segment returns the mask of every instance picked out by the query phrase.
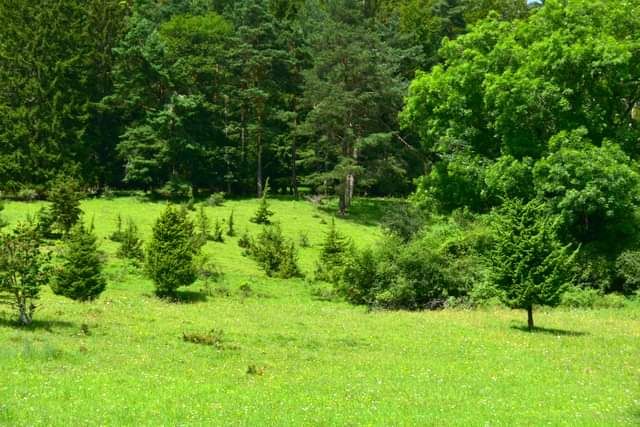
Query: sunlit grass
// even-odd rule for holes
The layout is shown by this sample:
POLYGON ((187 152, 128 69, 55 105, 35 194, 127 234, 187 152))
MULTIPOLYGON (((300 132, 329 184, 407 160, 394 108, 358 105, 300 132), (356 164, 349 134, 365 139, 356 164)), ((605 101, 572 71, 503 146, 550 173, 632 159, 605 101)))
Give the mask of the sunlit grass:
MULTIPOLYGON (((135 218, 145 238, 164 203, 140 202, 130 199, 90 200, 83 203, 87 218, 94 218, 102 249, 109 255, 107 292, 92 304, 74 303, 45 291, 34 327, 25 330, 10 323, 12 313, 5 309, 0 326, 0 423, 7 425, 216 425, 220 424, 269 425, 635 425, 640 423, 640 309, 568 311, 550 310, 536 312, 536 324, 547 329, 533 334, 519 330, 526 318, 522 312, 499 309, 470 311, 410 312, 373 312, 338 301, 321 301, 313 296, 318 285, 304 279, 284 280, 266 278, 252 260, 242 256, 236 237, 221 243, 208 243, 205 250, 225 273, 221 281, 212 285, 212 297, 196 297, 203 285, 198 283, 189 288, 193 301, 177 304, 155 299, 152 284, 135 269, 113 257, 117 246, 105 238, 114 230, 116 214, 135 218), (222 346, 199 345, 183 341, 183 333, 206 333, 222 329, 222 346)), ((330 221, 330 211, 319 210, 307 202, 274 201, 272 207, 286 234, 297 242, 301 232, 306 232, 313 247, 300 249, 300 264, 308 275, 313 271, 319 245, 330 221)), ((248 221, 257 206, 257 201, 227 201, 223 207, 206 208, 210 219, 226 219, 233 208, 238 235, 247 227, 254 234, 260 229, 248 221)), ((359 247, 375 244, 381 232, 365 214, 338 221, 339 230, 351 237, 359 247)), ((37 209, 38 204, 9 203, 3 214, 12 222, 37 209)))

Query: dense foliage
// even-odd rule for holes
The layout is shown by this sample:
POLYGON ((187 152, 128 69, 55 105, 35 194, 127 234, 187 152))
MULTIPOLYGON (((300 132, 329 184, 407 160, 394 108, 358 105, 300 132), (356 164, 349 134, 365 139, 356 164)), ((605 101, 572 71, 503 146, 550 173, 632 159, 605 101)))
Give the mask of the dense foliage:
POLYGON ((197 279, 197 273, 194 259, 199 252, 201 246, 194 232, 194 225, 188 220, 185 210, 179 210, 169 205, 155 222, 152 232, 152 237, 146 248, 145 268, 147 273, 154 282, 156 289, 156 294, 161 297, 176 297, 178 287, 191 285, 197 279))

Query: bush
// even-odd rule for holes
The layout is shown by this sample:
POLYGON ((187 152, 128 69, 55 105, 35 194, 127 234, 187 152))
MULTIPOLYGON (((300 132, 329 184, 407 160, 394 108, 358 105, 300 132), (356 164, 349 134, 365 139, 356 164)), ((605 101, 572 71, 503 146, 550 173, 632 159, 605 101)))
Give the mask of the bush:
POLYGON ((162 197, 173 200, 188 200, 193 198, 193 190, 191 185, 188 181, 175 177, 173 177, 167 181, 163 187, 158 190, 158 194, 162 197))
POLYGON ((218 218, 215 219, 214 225, 213 232, 211 236, 211 240, 222 243, 223 241, 224 243, 223 227, 218 218))
POLYGON ((225 200, 225 193, 221 192, 217 192, 212 194, 211 194, 207 200, 207 204, 210 206, 215 207, 221 206, 224 204, 225 200))
POLYGON ((481 256, 492 244, 490 230, 480 221, 470 223, 463 226, 450 219, 447 223, 440 223, 427 227, 412 241, 405 243, 398 237, 387 236, 378 249, 359 252, 347 257, 339 286, 340 293, 352 303, 372 305, 394 309, 412 309, 441 308, 449 297, 466 297, 476 283, 486 282, 488 272, 481 256))
POLYGON ((381 221, 381 226, 388 232, 400 238, 401 240, 406 242, 412 239, 418 231, 424 227, 428 219, 429 215, 427 209, 421 209, 409 203, 401 203, 396 205, 385 213, 381 221))
POLYGON ((576 308, 592 308, 596 306, 598 300, 602 298, 601 292, 592 288, 583 288, 572 286, 565 291, 562 296, 560 305, 565 307, 576 308))
POLYGON ((204 246, 208 240, 212 240, 212 236, 210 233, 210 225, 208 217, 206 214, 204 206, 200 206, 196 219, 197 237, 196 235, 197 245, 204 246))
POLYGON ((245 229, 245 230, 238 240, 238 246, 243 249, 248 250, 251 248, 253 241, 251 236, 246 228, 245 229))
POLYGON ((122 242, 116 254, 120 258, 130 259, 136 261, 140 261, 144 260, 144 253, 142 247, 142 240, 140 239, 137 226, 132 219, 129 219, 126 227, 122 234, 120 242, 122 242))
POLYGON ((194 245, 195 237, 193 224, 187 219, 186 212, 177 210, 170 205, 165 210, 157 220, 152 231, 152 237, 147 247, 145 268, 147 273, 154 282, 156 289, 156 294, 161 297, 175 297, 177 288, 190 285, 197 279, 197 273, 194 258, 198 253, 200 246, 194 245))
POLYGON ((640 290, 640 251, 624 251, 617 259, 615 263, 616 281, 617 289, 626 294, 633 294, 635 291, 640 290))
POLYGON ((296 276, 300 274, 297 264, 297 252, 293 243, 284 238, 279 224, 263 226, 262 231, 251 245, 248 252, 250 256, 256 260, 268 276, 275 276, 283 278, 288 278, 296 276))
POLYGON ((41 287, 48 282, 48 257, 41 253, 40 237, 35 224, 31 223, 19 223, 12 233, 0 234, 0 303, 8 304, 17 310, 20 323, 24 325, 31 324, 36 307, 35 302, 38 298, 41 287))
POLYGON ((51 201, 50 214, 53 219, 53 223, 63 234, 67 234, 78 221, 82 212, 80 208, 80 201, 83 196, 80 187, 80 183, 76 179, 64 175, 60 175, 53 181, 51 189, 49 193, 49 200, 51 201))
POLYGON ((123 238, 123 224, 121 215, 118 212, 116 219, 116 229, 109 237, 110 240, 114 242, 121 242, 123 238))
POLYGON ((54 270, 51 287, 54 293, 78 301, 91 301, 98 297, 104 290, 106 286, 106 281, 102 274, 103 263, 99 255, 97 247, 97 240, 93 232, 93 227, 86 229, 80 221, 70 231, 62 242, 62 250, 58 260, 58 264, 54 270))
POLYGON ((268 177, 265 183, 260 202, 258 209, 255 214, 251 221, 257 224, 270 224, 271 222, 270 217, 274 214, 269 208, 268 200, 269 186, 269 181, 268 177))
POLYGON ((330 228, 322 245, 319 259, 316 265, 316 270, 315 275, 317 279, 333 283, 338 281, 342 273, 342 269, 345 263, 345 258, 352 249, 350 243, 336 230, 335 219, 332 218, 330 228))
POLYGON ((234 225, 235 225, 234 220, 234 210, 232 209, 229 216, 227 226, 227 233, 226 231, 227 236, 231 237, 235 236, 235 232, 234 225))

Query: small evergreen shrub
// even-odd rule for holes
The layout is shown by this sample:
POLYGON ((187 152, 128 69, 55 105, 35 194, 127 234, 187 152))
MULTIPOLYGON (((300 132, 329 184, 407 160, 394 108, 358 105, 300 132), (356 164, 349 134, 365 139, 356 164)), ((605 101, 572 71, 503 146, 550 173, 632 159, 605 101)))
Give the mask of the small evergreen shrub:
POLYGON ((110 240, 114 242, 122 242, 123 236, 123 225, 122 216, 118 212, 116 219, 116 229, 109 237, 110 240))
POLYGON ((198 344, 213 346, 219 349, 224 349, 224 334, 222 330, 213 329, 207 333, 189 333, 183 332, 183 341, 198 344))
POLYGON ((196 224, 197 234, 196 238, 197 242, 200 246, 204 246, 208 240, 212 240, 212 236, 210 233, 210 223, 207 215, 206 214, 204 206, 200 206, 196 219, 196 224))
POLYGON ((93 225, 88 229, 79 221, 65 237, 62 243, 62 248, 53 275, 51 287, 54 293, 78 301, 91 301, 98 297, 104 290, 106 286, 106 281, 102 274, 103 263, 97 248, 97 239, 93 232, 93 225))
POLYGON ((300 274, 297 264, 297 252, 294 243, 284 238, 279 224, 264 226, 262 231, 251 245, 247 253, 255 259, 268 276, 274 276, 284 278, 288 278, 296 276, 300 274))
POLYGON ((36 215, 36 228, 38 233, 41 238, 50 238, 59 237, 53 231, 54 224, 55 220, 50 209, 43 207, 41 207, 36 215))
POLYGON ((120 246, 117 251, 116 255, 121 258, 128 259, 135 261, 143 261, 144 259, 143 243, 139 236, 138 228, 131 218, 129 219, 120 239, 120 246))
POLYGON ((247 250, 251 248, 253 240, 246 227, 243 233, 239 238, 237 243, 240 248, 247 250))
POLYGON ((309 238, 307 232, 301 232, 299 236, 299 243, 300 247, 306 248, 311 246, 309 238))
POLYGON ((211 240, 222 243, 223 241, 224 243, 224 236, 222 224, 220 222, 218 218, 215 219, 214 225, 213 232, 211 236, 211 240))
POLYGON ((270 218, 274 213, 269 209, 268 196, 269 190, 270 190, 268 177, 265 183, 260 202, 258 209, 255 214, 251 221, 257 224, 270 224, 271 222, 270 218))
POLYGON ((235 232, 234 225, 235 227, 234 218, 234 210, 232 209, 229 216, 227 224, 227 230, 226 232, 227 236, 231 237, 235 236, 235 232))
POLYGON ((210 206, 215 207, 221 206, 224 204, 225 200, 225 193, 221 192, 217 192, 212 194, 211 194, 207 200, 207 204, 210 206))
POLYGON ((53 182, 49 194, 49 199, 51 202, 50 213, 55 225, 63 234, 67 234, 78 221, 82 212, 80 208, 80 202, 83 196, 79 182, 74 178, 63 175, 59 175, 53 182))
POLYGON ((317 279, 333 283, 336 283, 342 273, 342 268, 345 263, 345 259, 349 252, 353 250, 350 244, 343 235, 338 232, 335 223, 335 219, 332 218, 330 228, 322 245, 319 260, 316 265, 316 270, 315 275, 317 279))
POLYGON ((146 249, 145 269, 150 278, 154 281, 157 295, 161 297, 175 297, 178 287, 191 285, 197 279, 197 271, 194 259, 199 252, 200 247, 194 244, 195 236, 193 224, 187 219, 186 212, 177 210, 173 206, 168 206, 157 220, 152 231, 152 237, 146 249))
POLYGON ((161 197, 172 200, 182 200, 182 201, 191 199, 193 196, 193 190, 191 184, 187 181, 174 176, 166 182, 164 186, 158 190, 158 193, 161 197))
POLYGON ((40 236, 34 223, 19 223, 11 233, 0 234, 0 303, 5 303, 16 309, 20 323, 24 325, 31 325, 36 307, 35 303, 39 296, 41 287, 48 282, 48 255, 41 253, 41 245, 40 236))

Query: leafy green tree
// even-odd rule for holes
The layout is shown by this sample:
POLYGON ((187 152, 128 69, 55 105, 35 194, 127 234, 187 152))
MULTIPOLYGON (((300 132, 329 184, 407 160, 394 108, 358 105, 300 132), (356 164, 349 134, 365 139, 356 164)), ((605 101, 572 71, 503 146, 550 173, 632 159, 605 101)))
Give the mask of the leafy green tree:
POLYGON ((97 239, 93 231, 93 225, 87 229, 81 222, 77 222, 62 242, 62 246, 57 265, 54 269, 51 287, 54 293, 78 301, 90 301, 95 299, 106 289, 106 281, 102 273, 103 263, 97 245, 97 239))
POLYGON ((186 212, 178 210, 169 205, 155 222, 152 232, 152 237, 147 246, 146 251, 145 267, 146 271, 156 286, 156 294, 161 297, 175 297, 177 289, 182 286, 188 286, 196 280, 197 274, 194 258, 198 254, 200 246, 194 244, 194 226, 187 218, 186 212))
POLYGON ((41 287, 48 282, 48 257, 41 250, 40 236, 34 224, 24 223, 19 223, 13 232, 0 234, 0 302, 8 304, 17 310, 20 323, 27 326, 32 323, 34 313, 37 307, 35 303, 39 296, 41 287))
POLYGON ((51 201, 50 214, 53 219, 54 223, 64 234, 68 234, 71 229, 78 221, 82 212, 80 206, 80 202, 83 196, 79 181, 71 176, 59 175, 51 185, 49 193, 49 200, 51 201))
POLYGON ((490 256, 492 265, 491 278, 493 284, 504 293, 504 300, 510 307, 528 310, 528 330, 534 329, 533 309, 535 305, 555 306, 560 302, 560 298, 570 280, 571 265, 577 252, 570 253, 570 245, 563 245, 557 235, 557 219, 547 214, 544 205, 535 201, 524 203, 518 200, 506 200, 494 221, 495 233, 495 247, 490 256))
POLYGON ((607 242, 609 251, 613 253, 625 243, 632 244, 638 240, 639 224, 636 211, 640 205, 640 176, 633 166, 631 160, 622 150, 619 145, 606 141, 600 146, 593 145, 586 138, 586 129, 580 129, 571 133, 563 132, 553 138, 550 143, 552 152, 536 164, 534 170, 535 187, 539 197, 546 201, 552 212, 560 216, 563 222, 563 229, 572 241, 586 243, 594 241, 607 242))

